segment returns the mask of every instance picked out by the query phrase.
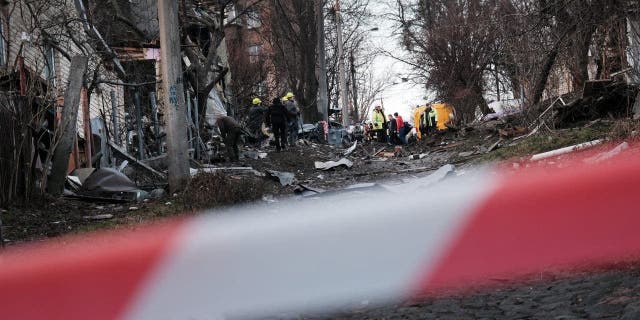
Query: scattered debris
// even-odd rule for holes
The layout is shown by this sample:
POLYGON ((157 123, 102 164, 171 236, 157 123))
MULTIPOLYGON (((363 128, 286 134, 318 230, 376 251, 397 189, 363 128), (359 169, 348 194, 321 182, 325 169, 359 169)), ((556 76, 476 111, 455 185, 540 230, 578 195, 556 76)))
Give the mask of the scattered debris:
MULTIPOLYGON (((455 175, 455 166, 451 164, 447 164, 442 166, 427 176, 422 178, 417 179, 410 184, 405 184, 405 186, 411 190, 418 190, 426 188, 431 186, 444 180, 449 177, 455 175)), ((403 191, 407 191, 404 188, 403 191)))
POLYGON ((155 199, 159 199, 164 198, 167 194, 166 190, 161 188, 157 188, 157 189, 152 190, 149 195, 150 198, 155 199))
POLYGON ((231 171, 246 172, 251 173, 262 178, 263 174, 262 174, 251 167, 218 167, 208 166, 204 166, 198 169, 190 168, 190 175, 193 177, 201 173, 214 173, 218 172, 231 171))
POLYGON ((326 191, 324 190, 319 188, 315 188, 302 184, 298 184, 294 190, 294 194, 298 195, 307 196, 323 193, 326 191))
POLYGON ((393 153, 395 157, 401 157, 403 154, 403 147, 401 146, 396 146, 394 147, 394 151, 393 153))
POLYGON ((534 155, 530 158, 530 161, 536 161, 565 154, 589 148, 603 143, 605 140, 599 139, 596 140, 571 146, 558 149, 534 155))
POLYGON ((114 218, 114 215, 112 214, 98 214, 100 215, 83 216, 84 219, 91 220, 106 220, 114 218))
POLYGON ((349 168, 353 167, 353 162, 345 158, 343 158, 337 161, 332 161, 322 162, 316 161, 314 164, 316 169, 324 170, 328 170, 342 166, 349 168))
POLYGON ((357 145, 357 141, 355 141, 354 144, 343 153, 344 156, 348 156, 350 154, 356 149, 357 145))
POLYGON ((627 142, 623 142, 611 150, 597 155, 583 160, 585 163, 592 164, 598 163, 612 158, 616 156, 622 152, 623 151, 629 148, 629 144, 627 142))
POLYGON ((246 151, 242 154, 246 157, 254 160, 263 159, 267 157, 267 153, 266 152, 250 151, 246 151))
POLYGON ((272 170, 266 170, 267 175, 279 181, 279 182, 282 186, 293 185, 295 180, 295 176, 293 173, 289 172, 284 172, 272 170))
POLYGON ((471 156, 475 154, 475 151, 464 151, 466 152, 462 152, 458 153, 458 156, 461 157, 467 157, 471 156))
POLYGON ((81 185, 77 185, 82 179, 76 176, 68 176, 67 180, 72 189, 64 195, 84 200, 93 201, 106 201, 110 202, 114 201, 118 202, 141 201, 149 195, 142 190, 125 175, 117 170, 109 168, 100 168, 95 170, 85 179, 81 185))
POLYGON ((383 146, 380 150, 376 151, 375 150, 374 148, 374 153, 370 156, 374 157, 376 156, 385 150, 385 149, 383 146))
POLYGON ((116 152, 113 153, 119 156, 124 158, 128 161, 135 164, 157 176, 163 180, 167 179, 166 175, 154 169, 148 165, 136 159, 111 141, 108 141, 109 146, 116 152))
POLYGON ((135 211, 139 209, 140 208, 136 206, 132 206, 128 208, 128 210, 133 211, 135 211))
POLYGON ((422 154, 411 155, 409 156, 409 160, 416 160, 425 158, 428 154, 429 153, 420 153, 422 154))
POLYGON ((492 152, 494 150, 498 148, 503 140, 501 139, 500 139, 497 141, 487 149, 486 153, 492 152))

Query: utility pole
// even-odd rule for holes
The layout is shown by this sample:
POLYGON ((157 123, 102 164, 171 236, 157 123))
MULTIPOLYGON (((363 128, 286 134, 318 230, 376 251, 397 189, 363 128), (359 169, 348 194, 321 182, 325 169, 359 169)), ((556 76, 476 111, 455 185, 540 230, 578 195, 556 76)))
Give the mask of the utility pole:
POLYGON ((187 126, 186 119, 184 91, 183 84, 179 32, 178 5, 176 0, 158 0, 158 15, 160 31, 161 57, 163 96, 166 117, 166 124, 168 163, 168 180, 170 192, 180 191, 185 187, 190 175, 188 162, 186 130, 187 126))
POLYGON ((322 120, 328 122, 328 113, 329 115, 328 104, 327 72, 324 39, 325 41, 324 26, 324 17, 323 8, 324 0, 316 0, 317 37, 318 41, 317 46, 318 68, 319 66, 318 77, 318 111, 322 116, 322 120))
POLYGON ((352 82, 352 86, 353 108, 353 115, 354 121, 358 122, 361 120, 359 114, 358 98, 357 93, 357 87, 356 72, 354 52, 350 50, 350 67, 352 82))
POLYGON ((340 94, 342 107, 342 123, 345 128, 350 125, 350 119, 348 100, 347 93, 347 89, 344 56, 343 52, 342 33, 342 19, 341 17, 339 0, 336 0, 335 5, 336 24, 337 30, 338 61, 339 73, 340 94))

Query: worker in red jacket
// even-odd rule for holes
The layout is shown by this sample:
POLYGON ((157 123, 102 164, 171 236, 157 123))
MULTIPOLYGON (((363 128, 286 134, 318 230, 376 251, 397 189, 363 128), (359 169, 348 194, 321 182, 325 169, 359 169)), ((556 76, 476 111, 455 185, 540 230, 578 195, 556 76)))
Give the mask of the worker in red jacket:
POLYGON ((394 113, 396 124, 396 129, 398 134, 398 138, 403 145, 407 145, 406 136, 409 132, 406 132, 403 118, 396 112, 394 113))

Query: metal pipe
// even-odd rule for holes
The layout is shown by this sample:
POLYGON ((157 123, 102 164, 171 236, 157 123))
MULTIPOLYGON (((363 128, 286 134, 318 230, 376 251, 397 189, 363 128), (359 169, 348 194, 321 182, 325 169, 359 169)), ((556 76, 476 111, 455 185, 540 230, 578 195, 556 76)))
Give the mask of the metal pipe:
POLYGON ((117 103, 115 90, 111 90, 110 94, 111 94, 112 115, 112 122, 113 126, 112 130, 114 138, 114 142, 116 145, 120 145, 120 136, 118 120, 117 103))
POLYGON ((189 149, 193 148, 193 136, 192 123, 193 125, 191 114, 191 106, 190 91, 187 90, 186 94, 187 112, 187 121, 188 135, 189 149))
POLYGON ((136 111, 136 124, 137 128, 138 148, 138 159, 144 159, 144 152, 143 135, 141 114, 142 112, 141 110, 140 95, 138 91, 135 91, 134 96, 134 103, 136 111))
POLYGON ((150 92, 149 95, 150 102, 152 110, 153 117, 154 129, 155 141, 157 145, 158 154, 162 154, 163 153, 161 140, 160 137, 160 129, 158 115, 158 110, 157 105, 156 96, 155 92, 150 92))
POLYGON ((201 140, 199 130, 199 107, 197 95, 195 96, 194 97, 194 118, 196 134, 195 155, 195 159, 200 159, 200 144, 201 140))

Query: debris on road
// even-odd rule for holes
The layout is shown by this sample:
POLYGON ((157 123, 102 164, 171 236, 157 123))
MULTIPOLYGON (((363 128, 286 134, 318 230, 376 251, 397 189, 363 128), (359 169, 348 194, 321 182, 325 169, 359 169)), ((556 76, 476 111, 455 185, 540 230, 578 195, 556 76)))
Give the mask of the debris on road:
POLYGON ((106 220, 114 218, 114 215, 112 214, 101 214, 99 215, 83 216, 84 219, 91 220, 106 220))
POLYGON ((284 172, 272 170, 266 170, 267 175, 270 177, 274 178, 283 186, 293 185, 295 180, 295 176, 293 173, 289 172, 284 172))
POLYGON ((343 166, 347 168, 351 168, 353 166, 353 162, 345 158, 343 158, 337 161, 330 161, 324 162, 316 161, 314 164, 316 169, 324 170, 328 170, 343 166))
POLYGON ((356 149, 357 145, 357 141, 355 141, 354 144, 343 153, 344 156, 348 156, 350 154, 356 149))
POLYGON ((530 161, 536 161, 553 157, 585 149, 604 143, 604 139, 599 139, 579 144, 558 149, 546 152, 533 155, 530 159, 530 161))

